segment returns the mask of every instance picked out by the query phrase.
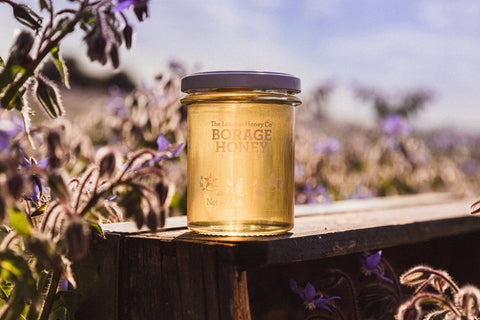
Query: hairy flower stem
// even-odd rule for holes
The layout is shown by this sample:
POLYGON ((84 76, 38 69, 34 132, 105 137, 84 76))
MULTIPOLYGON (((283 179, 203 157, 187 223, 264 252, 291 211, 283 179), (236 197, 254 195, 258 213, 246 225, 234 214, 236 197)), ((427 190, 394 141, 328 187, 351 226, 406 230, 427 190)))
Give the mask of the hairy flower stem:
MULTIPOLYGON (((54 39, 47 43, 43 49, 39 52, 36 58, 26 69, 24 74, 7 89, 4 95, 1 100, 1 106, 8 107, 14 98, 17 93, 28 80, 34 73, 37 68, 54 47, 58 45, 63 38, 70 33, 73 32, 76 25, 81 19, 85 13, 85 9, 89 1, 90 0, 84 0, 81 4, 79 9, 77 13, 64 30, 54 39)), ((3 71, 8 73, 8 70, 3 71)))
POLYGON ((401 290, 400 284, 398 280, 398 278, 393 268, 389 262, 386 259, 382 258, 381 257, 381 261, 382 263, 388 271, 393 280, 395 286, 396 292, 397 290, 398 298, 400 299, 402 295, 401 290))
POLYGON ((40 315, 39 320, 48 320, 53 306, 55 297, 58 287, 59 282, 61 277, 61 271, 57 270, 54 268, 47 293, 43 307, 40 315))
POLYGON ((354 314, 354 318, 355 320, 359 320, 359 310, 358 306, 357 295, 353 281, 349 275, 341 270, 335 269, 336 270, 332 270, 326 275, 336 275, 340 276, 346 280, 350 291, 353 305, 354 314))

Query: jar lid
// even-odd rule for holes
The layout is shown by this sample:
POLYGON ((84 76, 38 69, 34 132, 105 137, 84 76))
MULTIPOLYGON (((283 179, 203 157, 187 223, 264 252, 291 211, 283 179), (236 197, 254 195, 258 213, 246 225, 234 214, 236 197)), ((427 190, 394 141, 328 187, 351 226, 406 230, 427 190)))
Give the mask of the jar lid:
POLYGON ((300 86, 300 79, 289 74, 272 72, 246 71, 216 71, 212 72, 204 72, 191 74, 183 78, 181 82, 181 90, 188 93, 196 90, 207 89, 246 88, 252 89, 271 90, 279 89, 293 91, 291 92, 298 93, 301 91, 300 86))

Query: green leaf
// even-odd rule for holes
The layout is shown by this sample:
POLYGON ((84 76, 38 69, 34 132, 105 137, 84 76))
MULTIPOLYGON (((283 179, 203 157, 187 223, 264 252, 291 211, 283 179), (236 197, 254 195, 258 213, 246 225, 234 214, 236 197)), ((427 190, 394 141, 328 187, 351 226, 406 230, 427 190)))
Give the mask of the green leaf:
POLYGON ((42 10, 46 9, 48 10, 49 8, 48 3, 44 0, 39 0, 39 5, 41 9, 42 10))
POLYGON ((3 286, 4 285, 0 286, 0 299, 5 300, 7 300, 8 299, 8 295, 6 290, 5 290, 3 286))
POLYGON ((0 315, 0 320, 18 320, 23 312, 26 306, 26 302, 23 295, 24 291, 21 287, 16 287, 12 292, 9 299, 8 303, 6 303, 0 311, 1 317, 0 315))
POLYGON ((31 217, 39 216, 40 215, 44 213, 47 206, 47 204, 45 204, 35 210, 31 215, 31 217))
POLYGON ((90 226, 93 232, 95 233, 102 238, 106 239, 105 238, 103 231, 101 227, 98 223, 93 223, 91 224, 90 225, 90 226))
POLYGON ((25 88, 23 88, 16 94, 15 94, 13 98, 10 102, 9 110, 10 109, 14 109, 20 111, 26 106, 24 98, 25 88))
POLYGON ((36 78, 37 82, 36 92, 36 96, 41 105, 48 116, 52 118, 56 118, 61 117, 64 113, 64 109, 60 99, 60 95, 56 87, 49 81, 41 76, 38 75, 36 78))
POLYGON ((0 56, 0 67, 3 67, 4 65, 4 61, 0 56))
POLYGON ((3 251, 0 251, 0 275, 2 279, 12 281, 16 284, 14 289, 17 289, 19 294, 31 300, 36 298, 38 293, 37 291, 35 279, 27 261, 23 257, 18 255, 11 250, 7 250, 3 251))
POLYGON ((13 208, 9 208, 9 214, 11 227, 19 234, 27 237, 31 235, 31 227, 29 222, 25 216, 24 213, 17 209, 18 208, 13 208))
POLYGON ((55 46, 50 52, 54 63, 56 66, 60 74, 62 81, 66 88, 70 89, 69 79, 68 70, 63 59, 60 55, 58 46, 55 46))
POLYGON ((54 304, 52 308, 52 315, 57 314, 58 316, 50 319, 74 319, 74 315, 78 308, 78 293, 71 291, 60 291, 56 293, 54 304))

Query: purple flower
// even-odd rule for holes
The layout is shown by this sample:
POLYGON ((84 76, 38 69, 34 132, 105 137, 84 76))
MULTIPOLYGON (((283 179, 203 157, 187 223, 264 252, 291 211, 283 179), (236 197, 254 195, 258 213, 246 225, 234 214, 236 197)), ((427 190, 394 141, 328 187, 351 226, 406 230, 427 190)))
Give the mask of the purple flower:
POLYGON ((148 18, 148 8, 147 4, 149 0, 118 0, 117 5, 110 11, 114 13, 119 12, 120 12, 132 6, 133 6, 134 10, 135 13, 139 21, 143 21, 147 16, 148 18))
POLYGON ((430 137, 429 142, 430 146, 435 149, 440 150, 445 150, 452 149, 459 146, 470 146, 473 142, 474 139, 470 135, 462 133, 458 133, 451 129, 443 129, 440 131, 436 132, 430 137))
MULTIPOLYGON (((36 203, 38 202, 39 198, 45 190, 48 190, 46 183, 39 175, 32 172, 29 177, 31 182, 31 190, 28 194, 30 200, 36 203)), ((49 163, 49 158, 47 157, 37 162, 33 157, 28 160, 24 155, 23 160, 19 165, 19 169, 23 169, 28 171, 38 169, 36 168, 43 170, 48 169, 49 163)), ((24 178, 27 179, 28 175, 25 175, 24 178)))
POLYGON ((118 2, 116 6, 112 9, 112 12, 119 12, 124 10, 135 4, 139 0, 118 0, 118 2))
POLYGON ((319 308, 324 309, 330 312, 332 312, 328 305, 330 301, 336 299, 341 299, 337 296, 330 297, 325 299, 322 294, 316 291, 313 285, 309 281, 303 290, 297 286, 296 280, 290 279, 290 287, 293 292, 299 295, 304 302, 306 309, 310 310, 314 310, 315 308, 319 308))
POLYGON ((382 120, 381 125, 381 127, 382 131, 391 136, 397 137, 400 136, 407 136, 411 134, 412 130, 409 124, 397 114, 391 114, 382 120))
POLYGON ((309 204, 326 203, 330 203, 332 202, 332 198, 328 190, 325 186, 321 185, 316 186, 315 189, 312 185, 308 184, 304 186, 304 191, 306 198, 307 196, 307 201, 305 201, 309 204))
POLYGON ((124 96, 119 88, 115 86, 109 88, 110 98, 110 99, 106 106, 107 110, 111 112, 122 119, 126 119, 128 118, 130 113, 125 103, 125 96, 124 96))
POLYGON ((461 164, 461 168, 463 172, 467 175, 473 175, 477 174, 479 170, 479 166, 478 162, 472 159, 468 159, 470 160, 466 160, 461 164))
POLYGON ((336 137, 332 136, 328 136, 327 138, 316 143, 313 148, 315 153, 320 154, 324 154, 328 156, 332 156, 333 155, 340 150, 341 150, 342 146, 340 142, 336 137))
POLYGON ((18 125, 20 124, 14 122, 13 120, 1 119, 0 120, 0 150, 9 152, 8 151, 10 144, 10 140, 18 134, 22 129, 22 127, 18 125))
POLYGON ((379 265, 381 258, 382 251, 381 250, 376 253, 372 255, 368 256, 369 255, 362 256, 360 257, 360 261, 362 268, 363 273, 366 275, 373 275, 377 276, 386 281, 390 283, 393 283, 393 281, 383 275, 383 270, 381 270, 379 265))
POLYGON ((373 197, 373 195, 371 191, 365 187, 363 186, 356 186, 354 192, 347 198, 352 199, 368 199, 373 197))

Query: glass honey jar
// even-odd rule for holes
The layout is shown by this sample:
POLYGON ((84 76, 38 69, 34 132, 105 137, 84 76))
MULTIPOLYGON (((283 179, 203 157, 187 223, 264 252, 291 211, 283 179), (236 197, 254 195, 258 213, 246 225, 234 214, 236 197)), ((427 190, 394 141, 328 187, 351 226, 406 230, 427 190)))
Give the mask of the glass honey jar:
POLYGON ((188 106, 188 153, 187 176, 187 217, 189 229, 195 232, 214 235, 241 236, 274 235, 285 233, 293 227, 294 219, 294 127, 295 109, 302 101, 294 95, 300 92, 300 79, 289 74, 268 72, 238 71, 221 71, 197 73, 184 77, 181 86, 183 92, 188 93, 181 101, 188 106))

